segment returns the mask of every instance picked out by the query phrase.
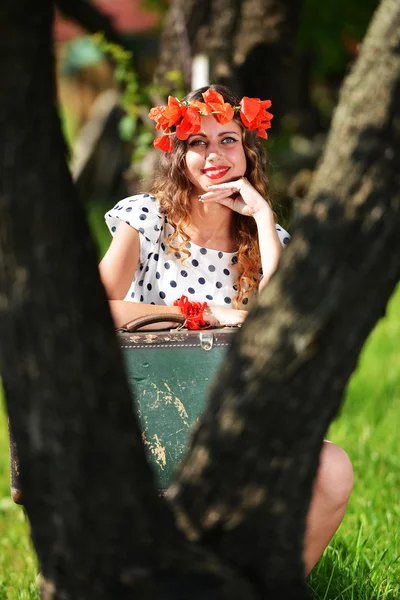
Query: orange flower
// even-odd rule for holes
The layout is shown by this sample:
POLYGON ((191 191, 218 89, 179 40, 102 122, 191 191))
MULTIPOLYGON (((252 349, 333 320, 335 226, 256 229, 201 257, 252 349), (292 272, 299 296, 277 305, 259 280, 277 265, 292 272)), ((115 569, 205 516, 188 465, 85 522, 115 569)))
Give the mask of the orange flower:
POLYGON ((161 127, 160 121, 162 120, 164 111, 166 108, 166 106, 162 106, 160 105, 151 109, 148 115, 150 119, 154 120, 156 123, 156 129, 160 131, 161 127))
POLYGON ((171 152, 173 148, 173 141, 170 134, 174 132, 179 140, 186 140, 191 135, 198 133, 201 127, 201 117, 212 114, 219 123, 226 124, 233 119, 235 112, 239 112, 243 125, 250 130, 257 130, 257 135, 267 140, 266 130, 270 128, 273 115, 266 110, 272 105, 270 100, 262 101, 258 98, 243 97, 239 106, 233 106, 225 101, 221 94, 209 88, 203 95, 204 103, 197 100, 182 103, 179 99, 169 96, 167 105, 156 106, 150 110, 149 117, 156 122, 156 129, 166 134, 154 140, 154 146, 166 152, 171 152))
POLYGON ((195 134, 199 132, 201 127, 201 118, 200 114, 196 108, 191 106, 185 107, 186 111, 184 116, 180 123, 176 126, 176 136, 181 140, 185 140, 191 135, 195 134))
POLYGON ((197 109, 199 112, 201 116, 207 116, 211 113, 210 112, 206 104, 197 100, 195 100, 191 102, 190 106, 197 109))
POLYGON ((168 135, 162 135, 164 136, 159 136, 154 139, 153 146, 156 148, 158 148, 167 153, 172 152, 173 147, 173 143, 172 136, 168 135))
POLYGON ((168 101, 168 105, 165 109, 163 114, 163 118, 166 122, 167 127, 171 127, 175 125, 183 117, 187 107, 181 105, 178 99, 173 97, 169 96, 168 101))
POLYGON ((243 123, 249 130, 257 130, 257 136, 267 139, 267 134, 265 130, 270 128, 271 124, 270 122, 273 117, 273 115, 266 110, 272 104, 270 100, 261 101, 259 98, 253 98, 243 97, 240 103, 240 116, 243 123))
POLYGON ((168 105, 162 105, 152 108, 149 113, 149 118, 155 121, 157 130, 163 129, 163 131, 169 130, 173 126, 183 117, 187 107, 185 106, 181 106, 179 100, 173 97, 169 96, 168 101, 168 105))
POLYGON ((202 94, 210 115, 211 112, 218 122, 222 124, 226 124, 233 119, 234 113, 233 107, 228 103, 224 102, 223 96, 214 90, 209 89, 204 93, 202 94))

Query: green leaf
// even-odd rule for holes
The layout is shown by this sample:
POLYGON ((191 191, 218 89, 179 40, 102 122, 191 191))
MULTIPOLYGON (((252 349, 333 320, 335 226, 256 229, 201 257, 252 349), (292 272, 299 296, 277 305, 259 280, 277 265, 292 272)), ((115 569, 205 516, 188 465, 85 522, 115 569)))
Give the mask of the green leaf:
POLYGON ((121 138, 125 141, 130 141, 133 137, 136 131, 137 127, 137 119, 130 115, 126 115, 119 121, 119 133, 121 138))
POLYGON ((144 146, 147 148, 151 145, 154 137, 153 133, 149 131, 142 131, 138 136, 136 139, 136 143, 138 147, 140 146, 144 146))

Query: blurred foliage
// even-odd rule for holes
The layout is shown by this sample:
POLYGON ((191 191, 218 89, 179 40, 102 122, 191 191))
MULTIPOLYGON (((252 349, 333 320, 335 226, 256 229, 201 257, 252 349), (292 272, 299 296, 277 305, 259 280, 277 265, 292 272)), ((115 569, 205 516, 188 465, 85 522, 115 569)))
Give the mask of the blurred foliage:
MULTIPOLYGON (((168 95, 169 87, 165 85, 152 83, 148 85, 142 85, 134 63, 133 53, 126 50, 116 44, 107 41, 102 33, 91 36, 93 40, 101 50, 111 58, 115 66, 114 77, 120 91, 120 103, 126 114, 121 120, 119 125, 121 138, 125 141, 133 143, 132 163, 137 164, 145 157, 154 140, 154 123, 147 117, 152 106, 163 101, 168 95)), ((175 88, 181 88, 179 91, 180 95, 184 95, 182 74, 178 71, 167 72, 167 78, 175 88)))
POLYGON ((141 0, 141 6, 144 10, 161 12, 159 13, 163 14, 168 10, 170 2, 167 0, 141 0))
POLYGON ((379 0, 325 0, 322 7, 320 0, 304 0, 302 13, 298 36, 298 46, 301 51, 308 53, 311 57, 314 74, 321 76, 326 76, 337 73, 342 73, 346 66, 347 62, 357 54, 358 46, 363 38, 373 13, 379 4, 379 0))
POLYGON ((294 95, 294 105, 281 117, 279 132, 273 132, 268 142, 268 152, 271 158, 272 166, 270 173, 273 189, 278 200, 284 207, 292 206, 292 214, 288 211, 289 220, 295 219, 295 206, 301 203, 307 194, 309 184, 324 146, 342 82, 358 55, 361 44, 375 11, 379 4, 379 0, 325 0, 322 6, 319 0, 304 0, 296 40, 296 59, 302 79, 298 83, 300 92, 299 96, 294 95))
MULTIPOLYGON (((351 63, 357 56, 363 38, 379 0, 326 0, 322 6, 319 0, 304 0, 296 43, 300 62, 308 65, 303 74, 309 79, 304 87, 309 93, 311 102, 307 110, 289 113, 282 116, 281 131, 268 139, 268 151, 272 158, 272 167, 280 165, 275 171, 275 186, 284 201, 290 179, 301 169, 313 169, 320 153, 336 102, 341 82, 351 63), (296 124, 303 119, 307 123, 313 122, 312 135, 300 130, 296 124), (289 121, 295 119, 294 127, 289 121)), ((133 147, 132 162, 134 172, 140 174, 142 161, 151 147, 155 132, 154 125, 147 116, 151 106, 164 103, 172 89, 175 96, 180 97, 185 95, 182 73, 174 70, 167 74, 166 84, 143 84, 134 65, 133 54, 124 50, 117 45, 108 43, 100 34, 93 37, 101 49, 111 56, 116 67, 115 78, 121 91, 121 103, 127 115, 119 122, 122 140, 132 142, 133 147)), ((173 0, 141 0, 142 9, 157 11, 164 15, 173 0)))

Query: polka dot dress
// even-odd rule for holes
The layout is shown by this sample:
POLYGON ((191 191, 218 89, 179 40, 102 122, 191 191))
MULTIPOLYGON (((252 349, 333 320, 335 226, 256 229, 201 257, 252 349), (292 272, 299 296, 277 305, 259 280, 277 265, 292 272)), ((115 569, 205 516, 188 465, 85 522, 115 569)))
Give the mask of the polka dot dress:
MULTIPOLYGON (((110 211, 105 216, 106 223, 113 235, 122 220, 140 233, 140 261, 125 300, 139 303, 173 305, 174 301, 184 293, 192 301, 206 301, 210 306, 214 305, 232 307, 236 292, 235 282, 237 278, 237 253, 229 253, 198 246, 192 242, 185 244, 191 257, 183 259, 179 252, 171 252, 166 245, 166 239, 174 231, 160 212, 158 200, 149 194, 140 194, 122 200, 110 211)), ((283 246, 289 242, 290 236, 283 228, 277 225, 277 232, 283 246)), ((244 309, 249 299, 244 297, 242 303, 244 309)))

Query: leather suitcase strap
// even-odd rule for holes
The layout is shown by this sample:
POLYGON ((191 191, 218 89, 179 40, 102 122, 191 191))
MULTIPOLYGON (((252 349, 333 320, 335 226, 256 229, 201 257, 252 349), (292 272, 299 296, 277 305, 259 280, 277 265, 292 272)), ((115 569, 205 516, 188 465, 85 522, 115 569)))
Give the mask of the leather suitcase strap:
POLYGON ((171 322, 183 325, 185 323, 186 317, 182 314, 177 314, 159 314, 147 315, 140 317, 138 317, 127 323, 124 327, 117 329, 117 331, 122 332, 134 332, 138 330, 142 327, 153 324, 164 322, 171 322))

